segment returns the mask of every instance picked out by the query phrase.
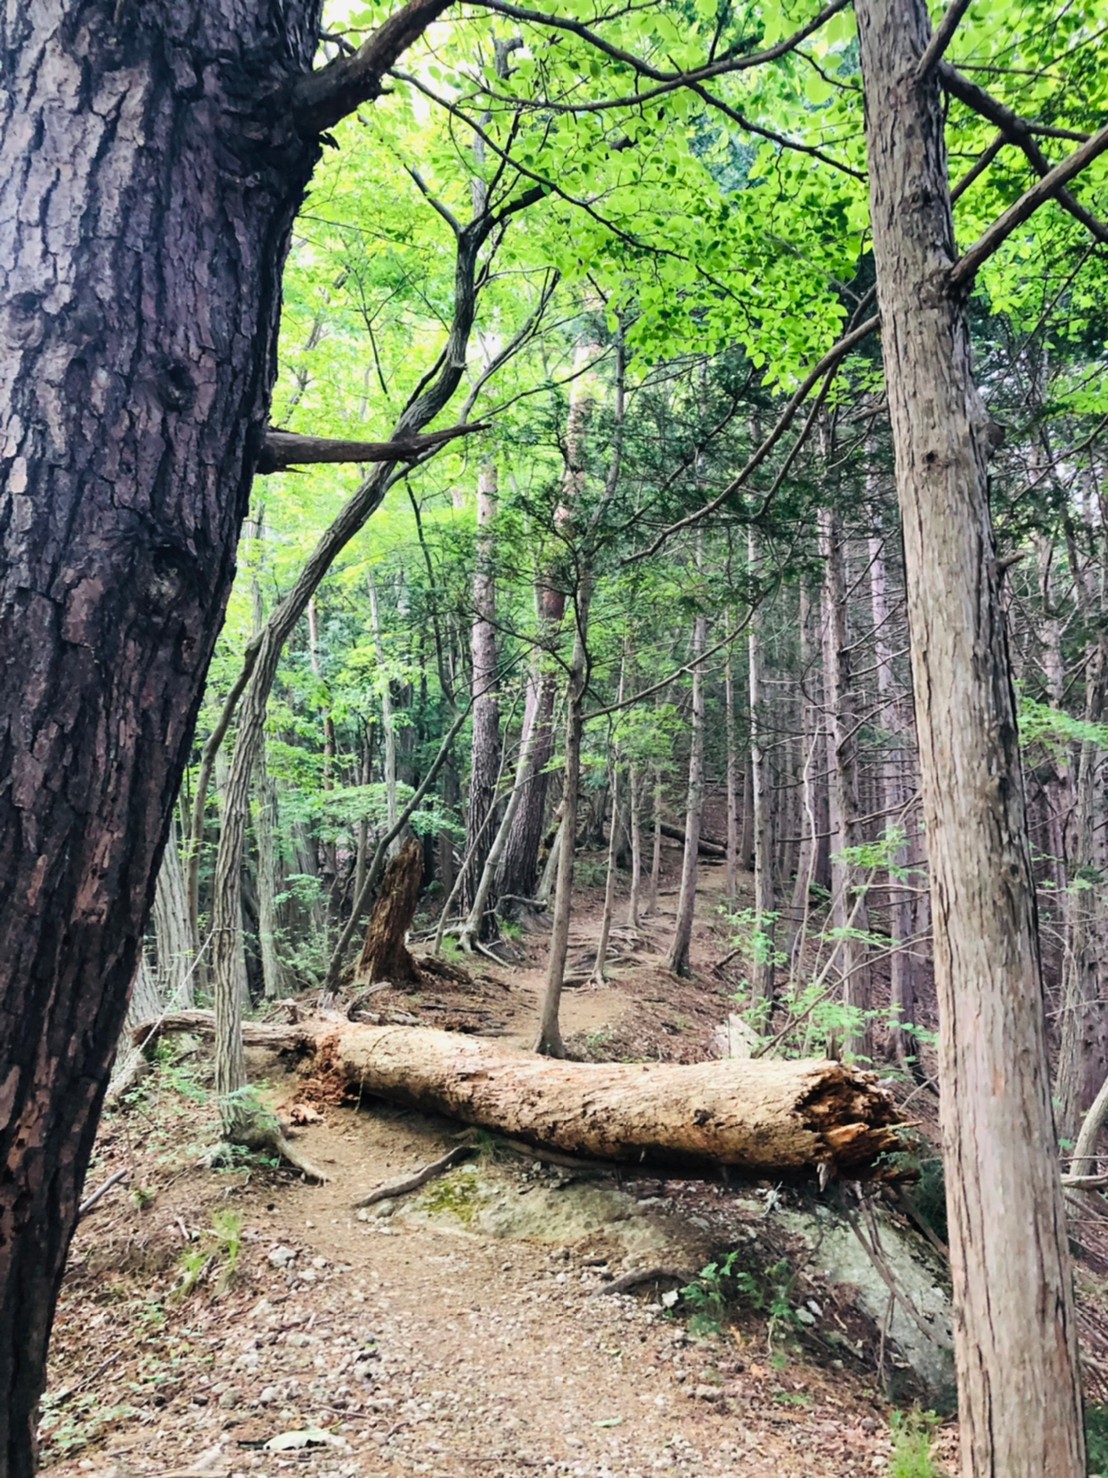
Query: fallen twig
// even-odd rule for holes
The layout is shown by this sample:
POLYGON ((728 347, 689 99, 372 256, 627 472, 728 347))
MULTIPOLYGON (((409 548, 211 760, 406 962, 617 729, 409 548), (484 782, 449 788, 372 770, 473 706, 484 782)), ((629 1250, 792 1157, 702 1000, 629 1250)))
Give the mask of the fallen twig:
POLYGON ((695 1275, 688 1271, 666 1266, 656 1266, 630 1271, 595 1290, 594 1295, 610 1295, 626 1292, 648 1283, 666 1281, 679 1283, 683 1285, 692 1282, 695 1275))
POLYGON ((78 1211, 78 1220, 85 1215, 116 1185, 128 1177, 130 1173, 130 1168, 124 1168, 114 1174, 101 1186, 80 1204, 78 1211))
POLYGON ((365 1196, 352 1203, 353 1208, 363 1208, 385 1200, 398 1198, 420 1188, 474 1152, 474 1145, 457 1145, 438 1159, 425 1166, 413 1175, 382 1184, 365 1196))

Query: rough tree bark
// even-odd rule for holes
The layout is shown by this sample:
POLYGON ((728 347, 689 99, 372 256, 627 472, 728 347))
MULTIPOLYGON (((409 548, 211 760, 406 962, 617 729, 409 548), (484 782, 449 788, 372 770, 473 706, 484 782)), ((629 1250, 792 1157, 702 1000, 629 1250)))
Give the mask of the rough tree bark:
POLYGON ((988 419, 974 382, 963 296, 967 271, 954 275, 955 248, 941 101, 933 70, 921 64, 932 35, 925 0, 856 0, 865 93, 871 212, 886 377, 904 537, 912 658, 935 920, 935 971, 941 1018, 940 1066, 963 1470, 971 1478, 1080 1478, 1085 1462, 1074 1309, 1051 1109, 1035 904, 1007 647, 987 489, 988 419))
POLYGON ((4 484, 0 596, 0 1098, 0 1478, 28 1478, 34 1467, 33 1423, 60 1278, 173 804, 234 568, 234 548, 266 427, 275 360, 281 274, 294 216, 318 154, 320 132, 379 93, 382 74, 446 3, 412 3, 385 23, 361 52, 309 79, 320 26, 317 0, 288 0, 280 9, 233 0, 157 0, 122 11, 110 0, 7 7, 0 17, 0 130, 6 167, 0 180, 0 475, 4 484))

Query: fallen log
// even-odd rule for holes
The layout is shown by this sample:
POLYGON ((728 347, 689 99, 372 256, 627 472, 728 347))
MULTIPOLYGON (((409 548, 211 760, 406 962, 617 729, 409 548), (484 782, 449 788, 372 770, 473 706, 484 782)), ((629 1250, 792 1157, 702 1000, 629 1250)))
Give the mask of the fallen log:
MULTIPOLYGON (((726 845, 704 836, 698 838, 698 853, 703 856, 715 859, 726 859, 726 845)), ((668 823, 659 823, 658 828, 662 835, 668 839, 683 843, 685 839, 685 830, 668 823)))
POLYGON ((574 1063, 514 1051, 483 1039, 427 1029, 355 1026, 330 1032, 321 1044, 330 1062, 357 1091, 439 1112, 484 1128, 587 1158, 627 1162, 658 1161, 700 1170, 725 1166, 755 1174, 794 1172, 821 1167, 850 1178, 889 1178, 895 1174, 881 1157, 898 1148, 896 1105, 873 1076, 832 1061, 732 1060, 685 1064, 574 1063))
MULTIPOLYGON (((310 1021, 287 1026, 248 1029, 247 1041, 317 1054, 316 1073, 337 1073, 358 1097, 373 1096, 442 1114, 541 1147, 592 1160, 670 1165, 696 1174, 728 1167, 743 1174, 776 1176, 818 1170, 822 1178, 899 1179, 902 1172, 884 1157, 899 1148, 897 1107, 873 1075, 830 1060, 733 1059, 692 1064, 575 1063, 532 1055, 477 1037, 418 1027, 310 1021)), ((162 1021, 161 1030, 205 1031, 202 1012, 188 1012, 162 1021)))

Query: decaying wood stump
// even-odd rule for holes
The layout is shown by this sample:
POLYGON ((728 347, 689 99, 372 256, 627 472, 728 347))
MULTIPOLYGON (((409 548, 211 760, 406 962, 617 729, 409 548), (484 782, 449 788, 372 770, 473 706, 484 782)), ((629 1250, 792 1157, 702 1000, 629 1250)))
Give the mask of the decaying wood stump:
POLYGON ((414 837, 404 845, 385 870, 379 895, 370 919, 363 948, 355 972, 355 982, 360 985, 386 981, 397 984, 419 981, 420 974, 404 941, 415 914, 423 870, 423 857, 421 844, 414 837))

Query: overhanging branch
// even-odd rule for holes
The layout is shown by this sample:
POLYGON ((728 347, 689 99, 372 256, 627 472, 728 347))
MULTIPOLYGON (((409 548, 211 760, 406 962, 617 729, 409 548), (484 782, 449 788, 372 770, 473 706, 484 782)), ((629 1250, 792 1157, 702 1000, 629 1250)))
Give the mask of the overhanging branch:
POLYGON ((271 428, 266 432, 256 472, 263 475, 284 471, 293 466, 329 463, 414 462, 431 450, 457 438, 488 429, 486 423, 457 426, 423 434, 414 434, 384 442, 335 439, 300 435, 271 428))
POLYGON ((304 133, 321 133, 332 127, 362 104, 381 95, 383 77, 399 58, 448 7, 450 0, 409 0, 363 43, 354 55, 341 57, 304 77, 293 90, 292 106, 304 133))
MULTIPOLYGON (((1019 148, 1039 176, 1044 179, 1051 174, 1052 164, 1034 139, 1034 125, 1018 115, 984 89, 960 73, 951 65, 943 63, 940 68, 940 80, 946 91, 979 115, 997 126, 1006 141, 1019 148)), ((1059 204, 1079 221, 1101 243, 1108 244, 1108 226, 1086 208, 1066 189, 1060 187, 1054 196, 1059 204)))
POLYGON ((1049 199, 1056 198, 1066 185, 1099 156, 1108 151, 1108 126, 1090 137, 1089 141, 1063 161, 1014 203, 951 268, 948 279, 952 288, 963 289, 970 286, 983 263, 998 250, 1005 240, 1036 212, 1049 199))

